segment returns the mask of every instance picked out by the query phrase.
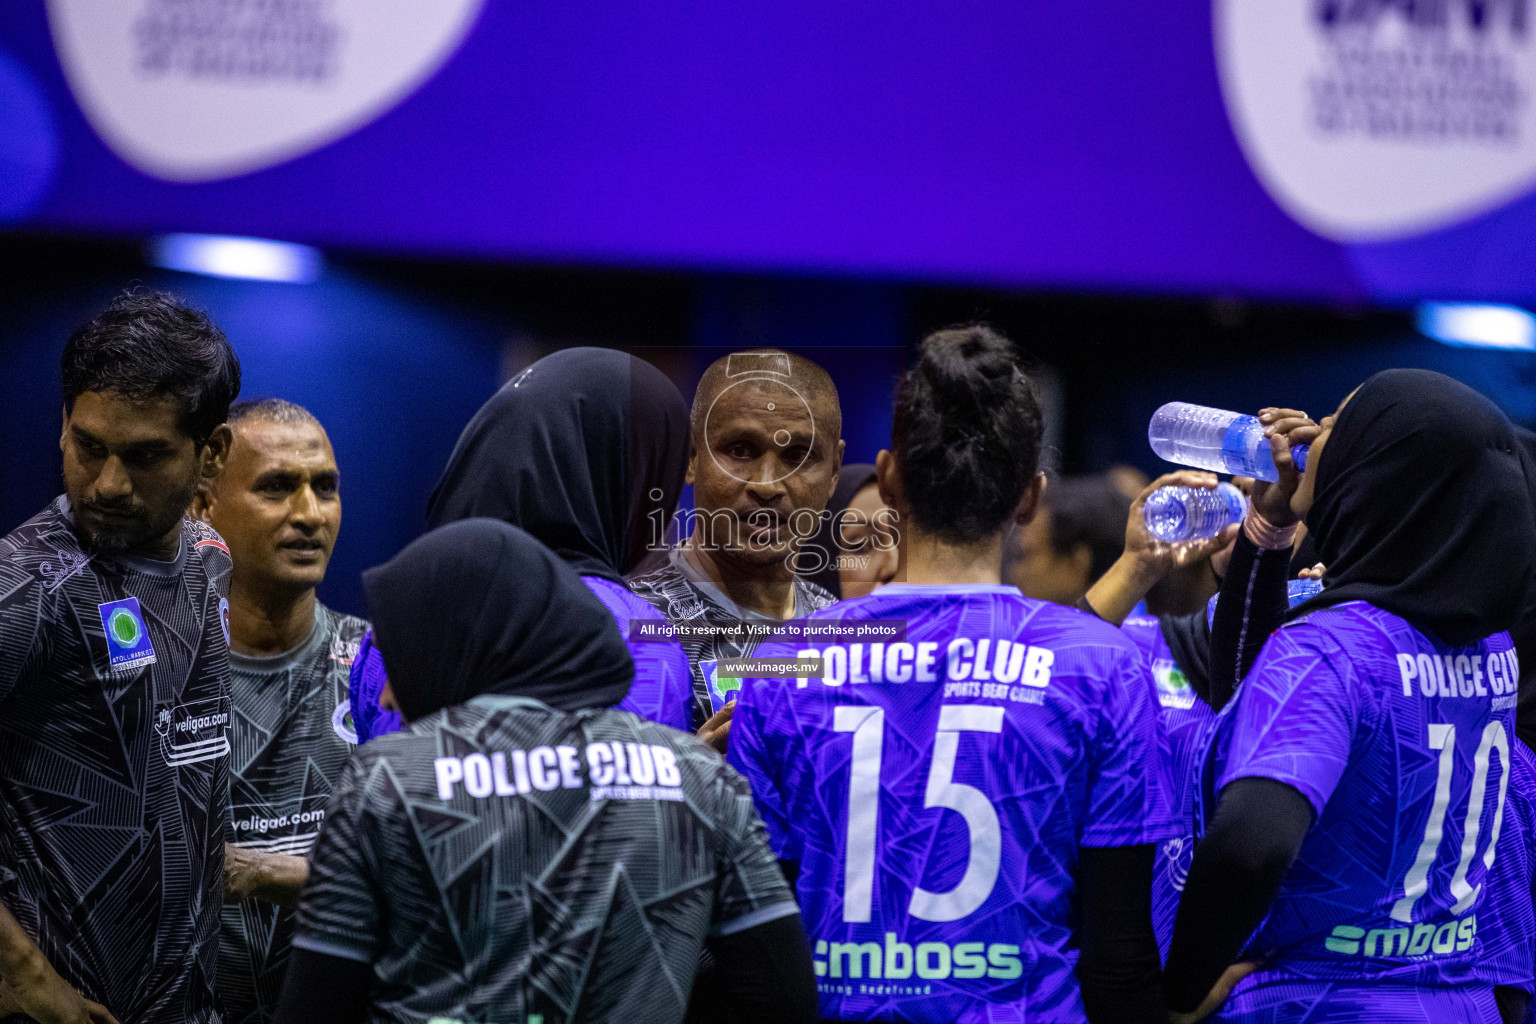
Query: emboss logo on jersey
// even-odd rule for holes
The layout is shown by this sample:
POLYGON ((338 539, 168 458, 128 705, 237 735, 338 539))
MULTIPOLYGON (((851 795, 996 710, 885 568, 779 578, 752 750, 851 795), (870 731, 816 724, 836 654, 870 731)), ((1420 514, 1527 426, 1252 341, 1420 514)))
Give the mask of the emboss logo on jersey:
POLYGON ((106 638, 111 669, 115 672, 135 671, 156 663, 156 654, 145 624, 137 597, 131 597, 101 604, 98 608, 106 638))
POLYGON ((156 726, 166 763, 173 766, 181 766, 216 759, 230 752, 227 731, 229 721, 228 698, 216 697, 163 708, 157 713, 156 726))
POLYGON ((888 982, 909 982, 907 986, 856 986, 857 994, 931 995, 931 987, 920 985, 921 981, 981 979, 1014 980, 1022 976, 1020 947, 1014 944, 967 942, 952 944, 937 941, 911 944, 899 940, 896 933, 886 932, 883 945, 875 942, 843 942, 819 940, 815 943, 813 965, 816 977, 836 979, 873 979, 888 982))
POLYGON ((1376 957, 1405 956, 1442 956, 1471 949, 1474 943, 1477 928, 1475 914, 1464 919, 1441 924, 1421 923, 1410 928, 1405 925, 1369 929, 1348 925, 1336 926, 1323 945, 1330 952, 1350 956, 1376 957))
POLYGON ((219 607, 219 616, 220 624, 226 645, 230 645, 231 639, 230 607, 228 600, 224 598, 220 598, 219 607))

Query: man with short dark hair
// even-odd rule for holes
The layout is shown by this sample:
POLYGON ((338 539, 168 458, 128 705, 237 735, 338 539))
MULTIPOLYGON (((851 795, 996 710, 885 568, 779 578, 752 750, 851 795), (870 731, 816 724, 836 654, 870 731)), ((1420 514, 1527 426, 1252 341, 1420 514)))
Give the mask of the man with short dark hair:
MULTIPOLYGON (((838 481, 844 447, 837 389, 824 369, 804 357, 775 350, 732 353, 708 366, 696 390, 690 418, 690 450, 687 482, 693 485, 694 512, 687 538, 670 552, 664 565, 630 578, 630 587, 674 622, 728 620, 774 623, 800 617, 833 603, 834 597, 798 572, 797 556, 803 542, 815 534, 838 481)), ((715 669, 719 659, 749 656, 758 644, 753 640, 683 638, 681 643, 689 657, 695 690, 694 725, 709 742, 723 748, 729 725, 729 706, 715 714, 720 695, 715 669)))
POLYGON ((1040 512, 1028 526, 1011 530, 1005 538, 1003 578, 1030 597, 1071 606, 1084 597, 1090 587, 1116 561, 1124 547, 1125 523, 1131 501, 1107 474, 1053 479, 1045 490, 1040 512))
POLYGON ((218 472, 229 450, 228 408, 239 390, 240 364, 222 332, 201 313, 164 294, 130 291, 68 339, 63 354, 63 496, 0 542, 0 911, 0 1017, 19 1012, 40 1021, 210 1024, 219 1020, 214 989, 228 809, 228 640, 225 621, 229 551, 211 527, 184 517, 199 481, 218 472))
POLYGON ((287 401, 269 399, 233 406, 229 419, 234 439, 223 471, 199 491, 196 514, 223 535, 235 562, 230 580, 231 774, 232 845, 228 848, 219 984, 226 1024, 265 1024, 274 1016, 294 930, 291 909, 307 876, 306 855, 320 829, 331 790, 357 743, 348 704, 348 672, 368 623, 328 609, 316 600, 342 519, 339 472, 327 433, 310 411, 287 401))

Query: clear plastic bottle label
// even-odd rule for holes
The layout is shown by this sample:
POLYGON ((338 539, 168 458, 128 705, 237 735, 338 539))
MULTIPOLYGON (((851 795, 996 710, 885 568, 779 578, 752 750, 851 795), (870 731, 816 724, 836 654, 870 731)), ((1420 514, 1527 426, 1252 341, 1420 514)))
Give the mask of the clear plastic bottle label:
POLYGON ((1222 451, 1227 472, 1235 475, 1271 479, 1276 475, 1269 444, 1256 417, 1242 416, 1233 421, 1223 436, 1222 451))

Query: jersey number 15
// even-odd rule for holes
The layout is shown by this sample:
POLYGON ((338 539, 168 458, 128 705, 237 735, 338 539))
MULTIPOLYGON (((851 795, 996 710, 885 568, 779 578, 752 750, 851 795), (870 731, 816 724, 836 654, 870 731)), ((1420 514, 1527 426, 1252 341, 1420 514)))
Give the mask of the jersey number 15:
MULTIPOLYGON (((946 808, 961 814, 969 830, 969 856, 963 876, 955 887, 941 894, 916 886, 907 913, 920 920, 948 923, 969 916, 985 902, 996 883, 1001 857, 1001 834, 997 812, 981 789, 953 781, 960 732, 1002 733, 1004 709, 996 706, 944 705, 940 710, 923 808, 946 808)), ((847 835, 843 898, 843 921, 851 924, 870 921, 878 834, 878 812, 884 724, 884 708, 845 705, 834 708, 834 730, 853 733, 849 783, 847 835)))

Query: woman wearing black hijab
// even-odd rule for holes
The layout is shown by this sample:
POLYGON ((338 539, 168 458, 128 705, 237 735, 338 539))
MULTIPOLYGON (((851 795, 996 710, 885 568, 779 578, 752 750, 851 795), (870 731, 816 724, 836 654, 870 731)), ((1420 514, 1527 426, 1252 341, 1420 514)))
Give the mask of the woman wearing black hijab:
POLYGON ((795 904, 768 846, 745 783, 696 738, 609 709, 629 689, 633 665, 610 615, 571 569, 533 537, 503 522, 477 517, 429 532, 388 563, 364 574, 364 591, 389 676, 388 699, 412 725, 411 731, 381 737, 360 750, 333 793, 310 864, 278 1024, 445 1019, 484 1021, 682 1021, 700 952, 707 942, 731 976, 740 1020, 815 1020, 816 996, 810 956, 795 904))
MULTIPOLYGON (((610 612, 628 638, 630 620, 666 622, 658 611, 624 587, 623 579, 650 550, 665 546, 665 530, 681 494, 687 464, 688 410, 675 384, 649 363, 619 351, 578 346, 542 358, 502 387, 474 416, 459 439, 428 505, 429 525, 435 527, 473 516, 496 518, 522 528, 547 545, 577 571, 610 612)), ((676 642, 631 642, 636 681, 621 708, 668 726, 689 731, 692 703, 691 677, 686 655, 676 642)))
POLYGON ((1536 572, 1536 512, 1509 422, 1495 406, 1462 384, 1429 371, 1393 370, 1374 375, 1323 422, 1291 506, 1304 517, 1326 569, 1323 592, 1289 612, 1287 624, 1273 634, 1221 720, 1202 775, 1206 830, 1187 876, 1165 974, 1169 1008, 1186 1021, 1219 1002, 1232 979, 1249 969, 1220 1012, 1220 1020, 1420 1022, 1498 1020, 1498 1012, 1476 922, 1499 914, 1485 896, 1508 787, 1518 669, 1507 630, 1531 603, 1536 572))

